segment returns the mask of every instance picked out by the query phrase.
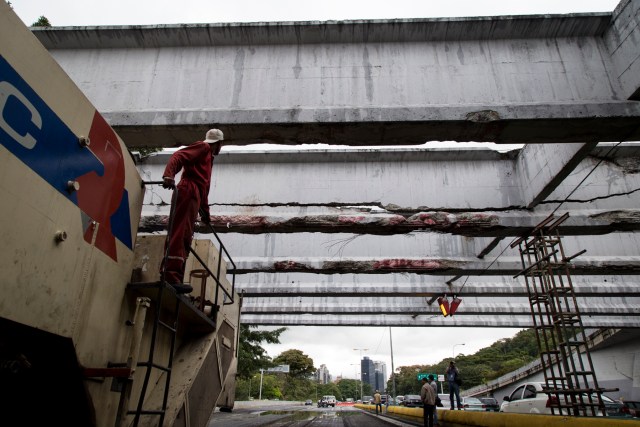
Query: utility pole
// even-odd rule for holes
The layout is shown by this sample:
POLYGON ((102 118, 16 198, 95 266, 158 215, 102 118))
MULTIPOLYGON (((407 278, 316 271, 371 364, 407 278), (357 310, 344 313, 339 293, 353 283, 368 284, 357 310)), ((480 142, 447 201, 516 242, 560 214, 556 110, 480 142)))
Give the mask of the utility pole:
POLYGON ((391 327, 389 327, 390 341, 391 362, 392 374, 392 390, 394 402, 395 405, 396 403, 396 390, 395 373, 394 364, 393 351, 392 338, 392 334, 391 327))
POLYGON ((260 379, 260 383, 259 400, 261 401, 262 386, 263 380, 263 375, 264 369, 260 369, 261 374, 260 379))
POLYGON ((367 351, 369 350, 368 348, 364 349, 359 349, 355 348, 352 350, 356 351, 360 351, 360 367, 361 365, 360 374, 360 385, 361 399, 363 399, 363 383, 362 378, 363 374, 362 365, 362 353, 363 351, 367 351))

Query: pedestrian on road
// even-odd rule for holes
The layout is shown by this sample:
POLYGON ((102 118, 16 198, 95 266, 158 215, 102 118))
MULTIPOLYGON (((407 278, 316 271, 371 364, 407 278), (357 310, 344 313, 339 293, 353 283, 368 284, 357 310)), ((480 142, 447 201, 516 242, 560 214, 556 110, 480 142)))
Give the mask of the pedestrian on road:
POLYGON ((427 378, 422 378, 422 387, 420 391, 421 399, 423 403, 423 407, 424 427, 434 427, 434 421, 435 403, 436 393, 428 382, 427 378))
POLYGON ((378 408, 380 411, 381 414, 382 412, 382 406, 381 399, 381 395, 379 392, 379 390, 375 390, 374 398, 374 402, 376 410, 376 415, 380 415, 378 413, 378 408))
MULTIPOLYGON (((434 376, 430 374, 429 374, 427 378, 427 383, 431 386, 435 393, 435 404, 433 414, 433 423, 434 427, 438 427, 438 416, 437 409, 439 400, 438 393, 437 383, 434 380, 434 376)), ((439 406, 442 406, 441 402, 439 406)))
POLYGON ((201 222, 210 224, 210 212, 208 202, 208 196, 210 188, 213 161, 215 156, 219 154, 222 146, 223 134, 219 129, 211 129, 206 133, 204 141, 196 141, 177 151, 171 156, 163 174, 163 188, 177 189, 172 205, 167 241, 165 243, 165 253, 160 270, 162 279, 174 288, 177 293, 190 293, 193 289, 191 285, 183 283, 186 262, 193 237, 194 225, 200 209, 201 213, 201 222), (183 169, 179 185, 175 186, 175 176, 183 169))
POLYGON ((455 365, 455 361, 450 361, 449 367, 446 369, 445 376, 448 382, 449 388, 449 394, 450 398, 451 410, 454 410, 454 394, 456 399, 458 410, 461 410, 462 408, 459 389, 461 381, 459 371, 455 365))

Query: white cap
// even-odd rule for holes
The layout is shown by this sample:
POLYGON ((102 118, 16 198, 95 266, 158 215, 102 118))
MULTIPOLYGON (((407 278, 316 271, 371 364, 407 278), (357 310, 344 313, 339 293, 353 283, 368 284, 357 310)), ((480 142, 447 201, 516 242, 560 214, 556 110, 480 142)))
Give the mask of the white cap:
POLYGON ((217 129, 211 129, 207 131, 206 136, 204 142, 208 143, 212 143, 223 140, 224 138, 223 133, 221 130, 217 129))

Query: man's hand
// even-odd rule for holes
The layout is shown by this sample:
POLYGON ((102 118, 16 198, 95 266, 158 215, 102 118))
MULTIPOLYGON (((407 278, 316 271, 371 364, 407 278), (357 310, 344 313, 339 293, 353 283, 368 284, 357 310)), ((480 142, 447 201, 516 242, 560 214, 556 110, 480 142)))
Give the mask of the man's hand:
POLYGON ((210 216, 208 213, 201 213, 201 222, 202 222, 209 225, 211 221, 210 216))
POLYGON ((162 183, 163 188, 168 189, 174 189, 175 187, 175 182, 173 178, 167 177, 163 177, 163 185, 162 183))

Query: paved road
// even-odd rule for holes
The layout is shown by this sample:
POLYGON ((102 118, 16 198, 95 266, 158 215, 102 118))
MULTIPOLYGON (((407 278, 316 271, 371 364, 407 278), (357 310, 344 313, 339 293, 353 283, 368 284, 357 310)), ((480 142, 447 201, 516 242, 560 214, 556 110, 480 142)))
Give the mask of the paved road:
POLYGON ((320 408, 313 406, 304 406, 298 403, 274 402, 263 401, 265 402, 237 402, 232 413, 228 413, 216 411, 210 421, 207 427, 259 427, 263 426, 278 427, 386 427, 392 426, 407 427, 411 425, 388 419, 384 417, 378 417, 352 407, 320 408))

